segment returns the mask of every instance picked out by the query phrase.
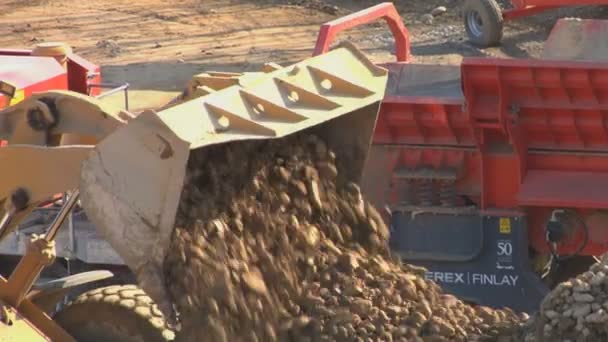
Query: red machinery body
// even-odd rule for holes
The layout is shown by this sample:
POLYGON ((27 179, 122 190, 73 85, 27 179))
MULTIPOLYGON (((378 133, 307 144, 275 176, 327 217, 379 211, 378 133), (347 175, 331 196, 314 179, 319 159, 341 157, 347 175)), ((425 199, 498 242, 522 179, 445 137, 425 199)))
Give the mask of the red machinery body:
MULTIPOLYGON (((7 82, 15 86, 17 90, 14 98, 10 99, 5 94, 0 94, 0 109, 29 97, 32 93, 53 90, 69 90, 94 96, 99 95, 102 89, 98 87, 92 87, 91 85, 101 84, 101 76, 100 67, 74 54, 69 55, 65 70, 54 57, 38 56, 32 56, 32 50, 0 49, 0 81, 7 82)), ((5 146, 6 142, 0 140, 0 146, 5 146)))
MULTIPOLYGON (((477 147, 481 153, 477 161, 481 171, 479 182, 481 208, 526 208, 531 246, 539 252, 547 251, 545 229, 551 210, 558 208, 576 209, 587 222, 589 240, 579 253, 585 255, 600 255, 608 250, 608 217, 601 211, 608 208, 608 180, 608 65, 604 63, 491 59, 467 59, 461 67, 468 115, 477 137, 477 147), (504 148, 503 152, 494 150, 495 146, 504 148)), ((558 254, 572 254, 582 243, 582 230, 578 231, 558 245, 558 254)))
MULTIPOLYGON (((89 84, 97 84, 101 83, 100 67, 74 54, 68 56, 67 70, 63 69, 59 62, 52 57, 31 56, 32 50, 6 50, 0 50, 0 80, 9 82, 16 86, 19 91, 23 91, 23 96, 28 97, 34 92, 49 90, 71 90, 85 94, 96 95, 100 92, 101 88, 89 88, 89 84)), ((0 108, 8 104, 5 96, 0 94, 0 108)))
MULTIPOLYGON (((608 216, 597 216, 598 210, 608 208, 608 174, 608 64, 596 63, 484 58, 467 58, 460 67, 461 75, 455 73, 459 68, 450 66, 388 65, 401 81, 401 89, 389 89, 381 109, 374 138, 374 145, 383 146, 382 161, 387 174, 386 182, 372 187, 376 202, 388 199, 387 204, 398 204, 417 199, 404 197, 415 179, 403 173, 425 172, 440 183, 442 175, 451 175, 457 195, 466 197, 484 211, 526 211, 531 245, 537 252, 548 252, 545 236, 545 225, 553 208, 575 208, 588 218, 589 241, 579 254, 598 255, 608 251, 608 216), (431 84, 425 88, 436 94, 441 75, 454 85, 451 93, 432 97, 410 92, 404 89, 412 79, 412 71, 419 72, 421 78, 410 85, 412 89, 425 89, 424 80, 431 84), (462 94, 458 88, 461 82, 464 89, 462 94)), ((576 234, 558 246, 558 254, 571 254, 581 243, 583 231, 578 230, 576 234)), ((434 184, 432 191, 439 193, 441 184, 434 184)))
MULTIPOLYGON (((407 59, 383 65, 389 70, 389 81, 379 114, 362 184, 366 196, 380 209, 386 209, 386 218, 391 227, 391 248, 409 262, 428 268, 427 277, 443 285, 444 289, 472 301, 492 306, 507 306, 524 311, 535 311, 548 289, 531 263, 538 258, 551 259, 551 265, 576 256, 601 254, 608 251, 608 170, 608 63, 566 60, 572 53, 589 57, 588 49, 595 49, 593 42, 578 43, 578 51, 569 51, 549 37, 544 60, 484 58, 465 58, 461 65, 419 65, 407 59)), ((394 16, 381 14, 395 9, 391 3, 385 3, 349 16, 360 23, 383 17, 394 27, 394 16)), ((552 38, 571 35, 570 25, 558 22, 552 38)), ((407 30, 395 36, 397 48, 410 45, 407 30)), ((323 33, 346 26, 343 19, 325 24, 323 33)), ((320 36, 315 53, 330 44, 320 36)), ((579 27, 599 27, 588 22, 579 27)), ((397 56, 410 56, 402 52, 397 56)))

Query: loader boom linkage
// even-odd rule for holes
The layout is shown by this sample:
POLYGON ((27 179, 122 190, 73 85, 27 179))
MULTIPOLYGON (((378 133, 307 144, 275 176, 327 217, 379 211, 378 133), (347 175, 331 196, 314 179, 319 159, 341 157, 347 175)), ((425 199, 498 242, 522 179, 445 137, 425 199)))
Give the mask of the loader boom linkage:
POLYGON ((53 195, 70 189, 77 188, 81 161, 88 155, 93 145, 118 127, 125 124, 131 117, 129 113, 109 108, 93 98, 73 92, 61 91, 51 91, 34 95, 20 103, 0 111, 0 140, 8 141, 9 145, 0 149, 0 164, 12 166, 5 169, 0 180, 0 203, 4 203, 3 216, 13 217, 1 231, 0 239, 12 230, 18 222, 42 201, 53 195))

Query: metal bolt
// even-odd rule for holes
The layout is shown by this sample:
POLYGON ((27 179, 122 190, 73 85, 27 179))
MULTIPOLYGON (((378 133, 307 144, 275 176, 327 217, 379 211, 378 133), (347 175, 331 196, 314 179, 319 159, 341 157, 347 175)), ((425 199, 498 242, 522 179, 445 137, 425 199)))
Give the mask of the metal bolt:
POLYGON ((230 120, 229 118, 225 116, 221 116, 221 117, 217 119, 217 125, 215 129, 216 132, 225 132, 229 130, 230 128, 230 120))
POLYGON ((48 130, 56 121, 51 112, 50 108, 44 103, 38 102, 36 107, 30 108, 27 112, 27 119, 29 126, 33 129, 37 131, 41 131, 48 130))
POLYGON ((13 210, 16 212, 20 211, 26 208, 29 202, 29 195, 27 191, 23 188, 18 188, 10 194, 10 206, 11 204, 13 210))
POLYGON ((519 119, 519 115, 521 110, 520 106, 516 104, 511 104, 510 109, 510 113, 512 118, 515 120, 519 119))

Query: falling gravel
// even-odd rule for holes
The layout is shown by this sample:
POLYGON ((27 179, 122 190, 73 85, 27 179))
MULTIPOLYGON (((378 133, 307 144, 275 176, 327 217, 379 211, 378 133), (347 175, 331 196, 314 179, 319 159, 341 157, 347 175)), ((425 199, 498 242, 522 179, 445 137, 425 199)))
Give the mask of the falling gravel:
POLYGON ((346 153, 335 151, 316 136, 296 135, 284 139, 221 145, 193 152, 189 161, 187 177, 172 238, 172 245, 165 261, 165 278, 182 325, 177 341, 468 341, 495 340, 500 335, 508 341, 517 334, 520 317, 511 311, 468 306, 451 296, 443 294, 437 285, 424 279, 424 270, 393 260, 387 247, 388 229, 374 207, 365 201, 357 184, 348 179, 346 153))

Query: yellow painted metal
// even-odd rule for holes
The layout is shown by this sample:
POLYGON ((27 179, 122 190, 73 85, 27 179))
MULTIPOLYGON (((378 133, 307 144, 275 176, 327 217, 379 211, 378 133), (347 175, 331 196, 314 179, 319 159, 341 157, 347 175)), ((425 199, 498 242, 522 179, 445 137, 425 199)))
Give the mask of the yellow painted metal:
POLYGON ((118 127, 125 124, 131 118, 128 113, 124 112, 118 108, 111 107, 96 99, 77 93, 66 91, 51 91, 35 94, 13 106, 3 109, 0 113, 2 120, 0 127, 0 139, 6 140, 11 144, 49 145, 48 135, 77 134, 83 136, 93 136, 98 140, 103 138, 118 127), (35 129, 31 126, 32 112, 38 113, 36 117, 40 123, 43 119, 49 125, 49 129, 35 129), (55 108, 52 112, 50 104, 55 108), (55 119, 55 115, 61 116, 55 119))
POLYGON ((260 72, 229 73, 227 72, 207 72, 195 75, 190 81, 186 88, 180 96, 163 108, 164 109, 174 105, 200 97, 231 86, 240 85, 243 81, 254 79, 267 73, 281 69, 281 66, 275 63, 265 63, 262 67, 260 72))
MULTIPOLYGON (((28 299, 24 299, 17 309, 1 301, 0 302, 1 313, 0 318, 0 341, 48 341, 75 342, 75 340, 68 334, 45 313, 37 307, 28 299), (6 324, 6 318, 11 319, 12 325, 6 324)), ((11 286, 5 279, 0 276, 0 292, 11 286)))
POLYGON ((9 314, 14 317, 11 321, 10 325, 5 322, 0 322, 0 342, 49 342, 52 340, 43 335, 42 332, 37 329, 35 325, 30 322, 12 308, 7 306, 3 306, 3 315, 6 314, 6 310, 8 310, 9 314))
POLYGON ((19 89, 17 90, 16 90, 15 94, 11 99, 9 103, 9 107, 10 106, 17 104, 25 99, 25 94, 23 89, 19 89))
POLYGON ((22 211, 18 212, 0 238, 0 240, 14 229, 23 217, 27 215, 38 203, 66 190, 78 187, 80 174, 80 167, 83 160, 87 158, 92 150, 93 146, 73 146, 47 147, 27 145, 11 145, 0 148, 0 165, 11 166, 3 168, 0 180, 0 202, 4 202, 4 206, 0 208, 0 214, 4 214, 5 209, 11 208, 9 201, 13 192, 18 189, 24 189, 28 196, 28 207, 22 211))
POLYGON ((1 288, 0 294, 4 302, 18 308, 25 297, 38 277, 43 268, 52 263, 56 257, 54 241, 47 241, 44 237, 35 235, 31 237, 27 247, 27 252, 21 259, 18 265, 7 280, 7 286, 1 288))
POLYGON ((366 99, 380 100, 384 89, 386 81, 386 70, 376 66, 363 57, 357 49, 342 47, 324 55, 255 78, 237 87, 233 86, 192 101, 187 102, 158 113, 157 117, 181 139, 189 143, 192 148, 235 140, 272 138, 283 136, 320 123, 350 112, 365 104, 366 99), (324 85, 332 88, 324 90, 324 85))
MULTIPOLYGON (((270 66, 268 72, 245 78, 238 77, 238 83, 156 113, 152 111, 144 112, 99 143, 87 160, 83 162, 80 187, 83 205, 88 216, 125 262, 136 273, 140 285, 155 301, 166 314, 170 312, 163 280, 162 264, 172 231, 186 170, 186 164, 191 150, 229 142, 280 138, 305 130, 313 130, 334 148, 349 151, 349 165, 344 169, 355 180, 360 178, 388 77, 386 70, 375 65, 351 44, 344 44, 331 51, 285 68, 270 66)), ((214 74, 218 77, 237 77, 233 75, 214 74)))
POLYGON ((53 261, 55 257, 55 248, 54 241, 37 236, 33 236, 28 246, 26 254, 21 260, 9 278, 0 277, 0 341, 58 341, 73 342, 74 340, 44 312, 33 304, 26 295, 44 267, 53 261))
POLYGON ((11 167, 3 168, 0 180, 0 199, 5 199, 10 195, 16 185, 21 185, 27 189, 32 202, 36 202, 46 199, 51 195, 63 192, 78 185, 80 164, 90 153, 92 146, 43 147, 23 145, 9 146, 0 148, 0 165, 10 165, 11 167))
MULTIPOLYGON (((44 267, 52 262, 55 257, 55 248, 54 241, 41 236, 33 236, 27 248, 26 254, 22 258, 8 279, 0 278, 0 306, 7 315, 0 315, 0 329, 3 322, 15 321, 17 316, 26 324, 22 328, 33 330, 30 334, 36 334, 49 337, 52 341, 73 342, 74 340, 44 312, 40 308, 36 307, 26 295, 44 267)), ((10 330, 11 326, 0 330, 0 342, 3 337, 10 338, 14 333, 16 336, 29 334, 21 331, 10 330)))
POLYGON ((105 104, 93 98, 72 92, 60 91, 50 91, 43 93, 35 94, 15 105, 6 108, 0 111, 0 139, 9 141, 9 147, 0 148, 0 165, 4 166, 0 180, 0 202, 5 204, 0 210, 2 216, 7 208, 11 207, 8 201, 12 193, 17 189, 24 189, 28 196, 28 207, 16 214, 8 228, 4 230, 4 234, 9 233, 19 222, 38 202, 46 199, 53 195, 78 186, 81 161, 88 155, 93 145, 133 117, 129 114, 105 104), (58 147, 66 144, 90 146, 80 146, 58 147))

